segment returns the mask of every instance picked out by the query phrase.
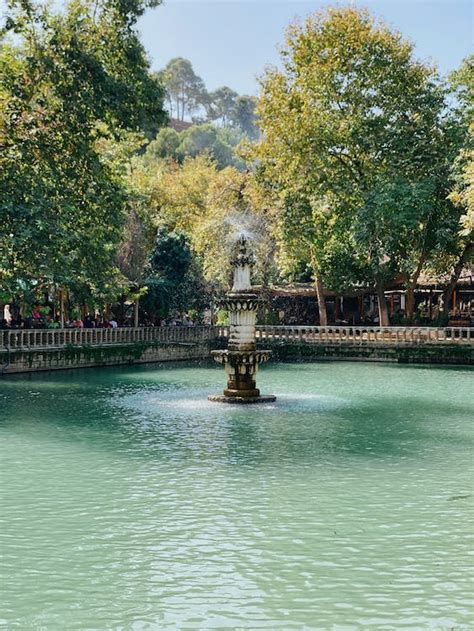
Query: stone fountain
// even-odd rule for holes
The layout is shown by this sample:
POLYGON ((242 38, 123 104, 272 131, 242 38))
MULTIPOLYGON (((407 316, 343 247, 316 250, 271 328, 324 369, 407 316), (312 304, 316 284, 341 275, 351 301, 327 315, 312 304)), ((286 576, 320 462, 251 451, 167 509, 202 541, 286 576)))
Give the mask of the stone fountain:
POLYGON ((250 276, 255 260, 253 253, 248 250, 246 237, 242 235, 238 242, 238 253, 231 262, 234 268, 233 281, 233 286, 220 305, 229 312, 230 326, 228 349, 212 351, 212 355, 217 362, 222 363, 228 376, 227 386, 222 394, 208 396, 209 400, 228 403, 245 404, 273 401, 277 398, 273 395, 261 395, 256 386, 256 376, 259 364, 268 361, 272 352, 268 350, 256 350, 256 316, 260 300, 253 290, 250 276))

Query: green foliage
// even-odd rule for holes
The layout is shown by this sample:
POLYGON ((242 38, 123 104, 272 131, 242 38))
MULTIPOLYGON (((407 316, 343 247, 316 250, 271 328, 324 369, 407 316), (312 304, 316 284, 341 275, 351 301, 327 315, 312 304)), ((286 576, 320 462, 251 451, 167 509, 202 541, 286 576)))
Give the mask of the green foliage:
POLYGON ((230 115, 233 125, 242 131, 249 139, 256 139, 258 135, 256 111, 257 98, 245 95, 243 96, 238 96, 236 99, 230 115))
POLYGON ((451 75, 451 87, 458 102, 457 115, 463 127, 464 132, 462 145, 453 165, 454 186, 449 198, 463 211, 461 218, 461 239, 472 241, 474 232, 474 54, 465 59, 459 69, 451 75))
POLYGON ((155 226, 184 232, 189 239, 193 253, 201 260, 205 278, 212 283, 227 286, 229 282, 229 262, 232 247, 242 231, 250 234, 257 257, 257 266, 255 272, 255 282, 267 284, 277 277, 277 273, 274 256, 275 244, 273 233, 274 208, 270 199, 249 172, 242 172, 232 167, 219 170, 215 162, 206 155, 185 159, 182 163, 149 161, 146 155, 135 160, 131 176, 131 184, 147 202, 155 226))
POLYGON ((226 86, 222 86, 209 95, 212 106, 212 119, 219 119, 225 127, 228 124, 235 106, 238 95, 235 91, 226 86))
POLYGON ((202 309, 206 305, 208 296, 204 284, 199 261, 194 257, 190 247, 189 240, 184 233, 177 231, 171 232, 162 227, 158 231, 153 251, 150 257, 150 273, 146 280, 147 294, 141 299, 141 306, 149 315, 157 313, 164 317, 175 311, 183 313, 191 309, 202 309))
POLYGON ((192 255, 188 239, 182 232, 169 232, 164 228, 160 228, 158 231, 153 252, 152 253, 150 259, 151 270, 158 276, 162 277, 174 282, 179 282, 185 276, 189 269, 192 259, 192 255))
POLYGON ((75 0, 61 13, 54 14, 44 7, 12 2, 8 23, 15 32, 15 46, 5 40, 0 50, 0 74, 2 78, 0 93, 0 130, 3 149, 0 159, 0 207, 2 230, 0 236, 0 283, 3 291, 11 296, 23 293, 23 287, 32 286, 38 290, 53 286, 69 286, 76 291, 106 299, 118 290, 120 276, 114 263, 116 248, 121 238, 127 197, 121 178, 121 167, 108 157, 102 158, 99 147, 104 138, 118 136, 126 129, 138 130, 147 117, 164 121, 162 87, 149 73, 148 62, 133 25, 147 3, 132 0, 112 2, 105 0, 92 3, 75 0))
POLYGON ((178 155, 178 148, 180 144, 180 134, 170 127, 160 129, 160 130, 156 136, 157 137, 146 146, 146 159, 150 162, 153 160, 170 158, 177 159, 178 155))
POLYGON ((234 152, 242 137, 236 130, 216 127, 209 123, 191 126, 179 133, 170 128, 162 128, 155 139, 147 146, 144 157, 145 162, 150 165, 157 160, 172 159, 181 163, 187 158, 192 158, 202 155, 208 155, 217 165, 221 169, 231 165, 243 169, 245 165, 243 161, 236 157, 234 152))
POLYGON ((191 127, 181 133, 181 140, 176 152, 178 159, 182 160, 187 157, 195 157, 202 154, 207 154, 215 161, 219 168, 223 168, 232 164, 239 164, 238 160, 234 158, 233 151, 233 147, 224 140, 222 131, 210 124, 206 124, 191 127))
POLYGON ((168 105, 170 116, 174 117, 182 121, 187 115, 189 116, 203 104, 206 92, 204 84, 201 78, 196 75, 189 60, 180 57, 170 60, 165 68, 158 74, 166 89, 168 105))
POLYGON ((445 95, 434 70, 413 60, 411 45, 382 24, 375 22, 367 12, 352 8, 327 10, 308 19, 303 26, 291 25, 282 58, 283 70, 269 70, 262 79, 262 94, 258 108, 262 137, 253 156, 261 160, 260 177, 273 183, 284 203, 280 226, 280 237, 284 259, 308 262, 326 284, 335 289, 362 282, 383 283, 400 273, 406 274, 407 282, 415 282, 431 252, 448 247, 459 215, 447 197, 449 186, 449 167, 459 139, 459 129, 453 117, 447 116, 445 95))

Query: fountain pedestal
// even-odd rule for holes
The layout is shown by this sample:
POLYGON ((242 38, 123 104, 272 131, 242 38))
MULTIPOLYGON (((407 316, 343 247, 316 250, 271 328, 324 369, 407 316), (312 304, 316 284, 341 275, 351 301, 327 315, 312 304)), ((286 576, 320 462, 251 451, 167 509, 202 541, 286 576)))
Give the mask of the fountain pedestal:
POLYGON ((228 349, 212 351, 213 358, 223 365, 228 377, 227 386, 222 394, 210 395, 208 400, 229 403, 245 404, 273 401, 277 398, 273 395, 261 395, 259 390, 256 386, 256 376, 259 364, 269 360, 272 351, 266 350, 256 350, 256 315, 260 301, 257 295, 253 293, 250 281, 250 272, 254 262, 253 254, 247 251, 247 240, 242 236, 239 240, 239 251, 232 263, 234 267, 234 283, 231 291, 227 293, 221 306, 229 312, 230 329, 228 349))

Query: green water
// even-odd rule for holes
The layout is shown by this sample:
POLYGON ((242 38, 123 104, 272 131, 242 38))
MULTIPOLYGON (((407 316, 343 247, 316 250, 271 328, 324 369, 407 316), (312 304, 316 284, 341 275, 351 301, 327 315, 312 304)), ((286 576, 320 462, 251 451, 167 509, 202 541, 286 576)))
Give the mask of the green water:
POLYGON ((310 629, 344 631, 372 629, 474 629, 472 598, 472 500, 474 372, 467 368, 407 367, 385 364, 323 363, 267 366, 258 378, 262 391, 278 394, 278 402, 261 407, 233 407, 207 402, 206 395, 224 387, 224 372, 216 366, 131 367, 7 377, 0 382, 1 549, 0 626, 9 630, 130 629, 310 629))

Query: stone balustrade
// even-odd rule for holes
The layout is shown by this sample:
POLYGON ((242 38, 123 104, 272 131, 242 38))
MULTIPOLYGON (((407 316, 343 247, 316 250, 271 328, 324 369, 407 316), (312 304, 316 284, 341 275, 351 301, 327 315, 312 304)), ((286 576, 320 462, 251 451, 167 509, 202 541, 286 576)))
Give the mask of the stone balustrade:
POLYGON ((163 326, 161 327, 132 327, 79 329, 20 329, 4 330, 0 331, 1 344, 4 348, 13 349, 19 349, 62 348, 70 345, 77 346, 94 346, 160 342, 165 343, 198 343, 216 338, 216 332, 214 327, 204 326, 163 326))
MULTIPOLYGON (((145 342, 178 343, 199 343, 221 337, 229 337, 229 326, 164 326, 160 327, 127 327, 100 329, 22 329, 0 330, 1 347, 12 350, 17 349, 63 348, 69 345, 80 346, 96 346, 145 342)), ((304 342, 316 344, 331 344, 390 345, 395 346, 429 344, 474 344, 474 327, 448 327, 444 328, 418 327, 318 326, 270 326, 262 325, 256 327, 257 341, 273 340, 280 342, 304 342)))
POLYGON ((439 344, 465 343, 474 344, 474 327, 448 327, 444 328, 424 327, 390 327, 344 326, 257 326, 257 340, 277 340, 283 342, 304 342, 320 344, 342 344, 347 343, 365 345, 382 344, 395 346, 404 345, 417 345, 430 343, 439 344))

